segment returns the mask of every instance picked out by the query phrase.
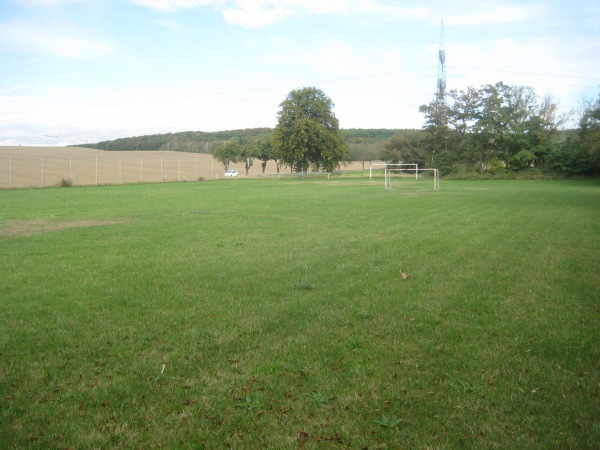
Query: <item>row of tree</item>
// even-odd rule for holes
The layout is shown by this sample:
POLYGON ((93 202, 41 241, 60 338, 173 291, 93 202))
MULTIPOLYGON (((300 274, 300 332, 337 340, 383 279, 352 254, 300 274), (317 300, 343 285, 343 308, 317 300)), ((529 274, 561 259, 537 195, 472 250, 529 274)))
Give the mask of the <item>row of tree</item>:
POLYGON ((213 152, 213 156, 223 164, 226 171, 231 163, 244 163, 246 174, 247 175, 255 160, 257 159, 261 161, 262 171, 264 173, 268 161, 273 160, 277 163, 277 170, 279 173, 279 160, 278 155, 274 152, 272 142, 270 133, 266 135, 232 139, 226 142, 217 144, 213 152))
POLYGON ((297 171, 315 170, 332 171, 348 160, 383 160, 392 163, 415 163, 422 167, 438 167, 443 174, 474 171, 496 173, 502 171, 517 172, 533 168, 569 174, 592 174, 600 171, 600 97, 585 104, 580 118, 578 130, 567 131, 563 129, 570 115, 559 115, 557 106, 550 95, 539 98, 531 87, 511 86, 500 82, 494 85, 485 85, 478 89, 470 87, 465 90, 452 90, 445 96, 436 95, 430 104, 420 106, 420 110, 425 116, 425 124, 422 130, 405 130, 388 137, 383 147, 372 146, 368 135, 344 134, 339 130, 339 123, 333 112, 333 103, 323 92, 315 88, 304 88, 290 92, 282 103, 278 116, 278 125, 270 136, 258 141, 233 141, 215 150, 215 155, 227 166, 229 161, 244 162, 247 172, 255 157, 263 162, 263 171, 268 160, 274 160, 297 171), (349 140, 353 140, 354 149, 348 145, 349 140))
POLYGON ((334 171, 347 161, 362 161, 383 160, 392 163, 412 163, 441 169, 442 174, 461 172, 497 173, 503 171, 517 172, 533 168, 567 174, 595 174, 600 172, 600 97, 584 102, 577 129, 563 130, 569 116, 557 114, 557 106, 551 96, 538 97, 531 87, 512 86, 500 83, 451 91, 445 96, 436 95, 430 103, 419 107, 426 119, 422 130, 340 130, 338 121, 333 112, 333 102, 319 89, 311 87, 291 91, 280 105, 277 127, 212 133, 192 132, 137 137, 91 144, 94 148, 128 150, 174 150, 212 153, 227 169, 230 163, 244 163, 247 174, 256 159, 261 161, 263 173, 268 161, 275 160, 277 167, 286 166, 295 171, 334 171))
POLYGON ((501 82, 494 85, 487 85, 477 89, 470 87, 465 90, 452 90, 445 96, 436 96, 429 104, 420 106, 420 111, 425 115, 424 136, 389 143, 388 152, 394 149, 402 160, 411 159, 441 168, 443 173, 470 170, 481 172, 520 171, 531 168, 575 174, 594 173, 600 170, 600 98, 585 103, 577 130, 564 131, 563 127, 570 116, 557 114, 557 106, 550 95, 539 98, 531 87, 511 86, 501 82))
POLYGON ((268 160, 276 161, 278 172, 281 164, 288 167, 293 171, 304 172, 310 170, 331 172, 337 169, 340 164, 349 160, 349 152, 344 137, 339 128, 339 123, 333 112, 333 102, 320 90, 313 87, 308 87, 291 91, 280 105, 281 109, 278 113, 278 125, 270 135, 252 139, 235 139, 218 146, 212 154, 227 168, 231 162, 244 163, 247 174, 255 159, 261 160, 263 173, 268 160))

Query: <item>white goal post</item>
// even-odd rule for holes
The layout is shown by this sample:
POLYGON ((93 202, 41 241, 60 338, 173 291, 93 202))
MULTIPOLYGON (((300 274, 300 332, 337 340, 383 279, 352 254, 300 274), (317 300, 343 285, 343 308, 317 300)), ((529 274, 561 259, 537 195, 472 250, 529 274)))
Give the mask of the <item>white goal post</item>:
POLYGON ((384 169, 387 169, 389 167, 398 167, 400 168, 404 166, 412 167, 414 169, 409 169, 411 170, 415 170, 415 179, 419 178, 418 177, 418 164, 407 163, 389 164, 380 163, 376 163, 374 164, 370 164, 370 177, 368 178, 372 179, 373 169, 374 167, 379 166, 383 166, 384 169))
MULTIPOLYGON (((439 177, 439 169, 412 169, 418 172, 432 172, 433 178, 433 190, 437 192, 440 188, 439 177)), ((391 169, 385 168, 385 190, 392 190, 392 174, 399 169, 391 169)))

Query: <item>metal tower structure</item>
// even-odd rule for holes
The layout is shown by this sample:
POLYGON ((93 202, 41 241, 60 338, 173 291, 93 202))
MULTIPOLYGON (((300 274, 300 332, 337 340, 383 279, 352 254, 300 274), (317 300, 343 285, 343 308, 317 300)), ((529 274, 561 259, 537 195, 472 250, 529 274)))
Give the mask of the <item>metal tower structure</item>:
POLYGON ((442 99, 445 97, 446 89, 446 76, 445 53, 445 46, 444 27, 443 20, 442 20, 440 36, 439 52, 438 65, 438 71, 437 90, 436 95, 438 99, 442 99))

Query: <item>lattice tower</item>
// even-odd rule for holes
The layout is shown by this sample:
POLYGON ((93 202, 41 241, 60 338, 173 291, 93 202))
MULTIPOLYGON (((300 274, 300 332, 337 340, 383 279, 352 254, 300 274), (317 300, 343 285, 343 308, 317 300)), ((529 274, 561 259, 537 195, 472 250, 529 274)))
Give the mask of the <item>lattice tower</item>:
POLYGON ((445 52, 444 24, 442 20, 440 36, 439 54, 438 65, 438 72, 437 91, 436 93, 437 97, 441 99, 444 98, 446 91, 446 75, 445 52))

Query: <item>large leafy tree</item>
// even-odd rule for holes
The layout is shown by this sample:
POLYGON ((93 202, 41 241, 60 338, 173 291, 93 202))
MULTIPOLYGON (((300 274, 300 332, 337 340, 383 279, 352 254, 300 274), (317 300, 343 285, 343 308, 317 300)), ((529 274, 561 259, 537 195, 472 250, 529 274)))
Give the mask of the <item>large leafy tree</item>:
POLYGON ((332 110, 334 106, 330 98, 326 96, 324 92, 314 87, 307 87, 291 91, 280 105, 281 109, 278 113, 278 124, 273 134, 273 145, 282 162, 296 171, 307 171, 310 167, 314 170, 322 170, 330 172, 336 169, 339 163, 345 160, 348 151, 342 135, 339 129, 339 123, 332 110))
POLYGON ((241 145, 238 139, 233 139, 224 143, 218 144, 213 153, 213 156, 222 163, 226 171, 229 169, 229 163, 236 163, 242 161, 241 150, 241 145))
POLYGON ((261 166, 262 172, 264 175, 268 161, 274 160, 276 164, 277 171, 279 174, 279 163, 278 156, 274 150, 273 145, 272 136, 262 137, 262 138, 258 140, 256 157, 261 161, 261 166))

